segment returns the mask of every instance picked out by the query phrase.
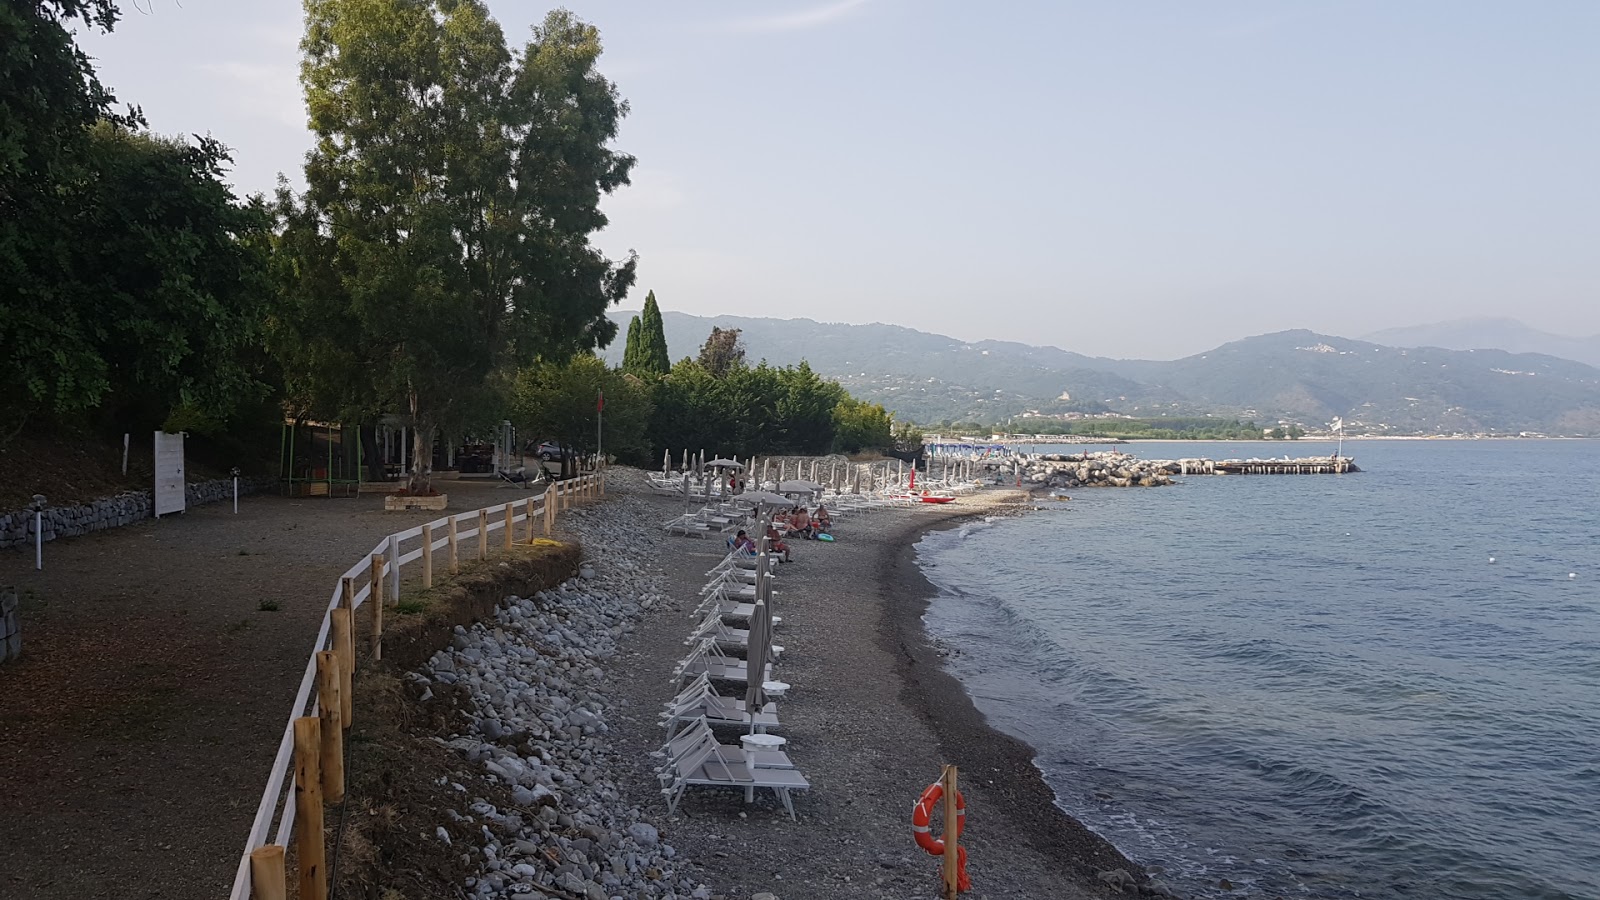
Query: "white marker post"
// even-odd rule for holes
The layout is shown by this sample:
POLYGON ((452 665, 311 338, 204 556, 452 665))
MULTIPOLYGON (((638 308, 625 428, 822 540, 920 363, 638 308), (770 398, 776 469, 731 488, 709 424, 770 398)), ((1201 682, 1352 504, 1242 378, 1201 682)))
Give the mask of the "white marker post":
POLYGON ((35 534, 36 570, 42 571, 42 511, 47 502, 46 497, 40 494, 34 494, 30 506, 35 512, 35 534))
POLYGON ((238 514, 239 498, 239 470, 236 466, 232 471, 233 485, 233 511, 236 516, 238 514))

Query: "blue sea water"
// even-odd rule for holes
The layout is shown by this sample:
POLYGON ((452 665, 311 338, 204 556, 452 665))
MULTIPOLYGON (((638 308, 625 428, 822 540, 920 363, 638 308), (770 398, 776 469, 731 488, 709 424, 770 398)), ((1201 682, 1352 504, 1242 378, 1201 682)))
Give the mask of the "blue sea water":
MULTIPOLYGON (((1028 515, 931 534, 918 545, 918 561, 940 592, 925 617, 931 634, 959 651, 948 662, 992 724, 1029 742, 1062 807, 1190 896, 1586 900, 1600 899, 1600 446, 1585 441, 1346 442, 1364 472, 1345 476, 1194 476, 1160 489, 1081 489, 1028 515)), ((1285 445, 1140 443, 1124 448, 1149 458, 1253 456, 1282 452, 1285 445)), ((1332 450, 1304 441, 1286 448, 1309 456, 1332 450)))

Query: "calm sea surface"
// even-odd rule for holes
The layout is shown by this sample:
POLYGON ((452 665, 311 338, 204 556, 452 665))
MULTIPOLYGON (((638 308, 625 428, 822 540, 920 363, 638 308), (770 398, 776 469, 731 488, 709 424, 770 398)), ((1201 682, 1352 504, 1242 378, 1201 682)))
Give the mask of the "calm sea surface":
MULTIPOLYGON (((1224 897, 1218 880, 1230 879, 1237 895, 1495 900, 1600 898, 1600 445, 1589 442, 1346 442, 1364 473, 1342 476, 1191 477, 1168 489, 1075 489, 1069 503, 1040 502, 1042 512, 931 535, 918 546, 918 560, 941 593, 926 615, 931 634, 961 651, 949 663, 993 724, 1030 742, 1062 806, 1187 894, 1224 897)), ((1302 441, 1297 445, 1140 443, 1124 448, 1149 458, 1327 454, 1332 445, 1302 441)))

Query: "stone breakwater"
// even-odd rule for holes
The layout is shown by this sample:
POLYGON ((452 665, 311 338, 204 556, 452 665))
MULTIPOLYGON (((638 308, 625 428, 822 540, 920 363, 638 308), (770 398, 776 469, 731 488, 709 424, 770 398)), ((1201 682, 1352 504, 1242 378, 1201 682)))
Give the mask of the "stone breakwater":
MULTIPOLYGON (((450 693, 462 714, 462 732, 439 740, 459 755, 462 766, 450 788, 460 794, 460 808, 448 811, 457 821, 480 825, 473 857, 480 870, 463 885, 466 893, 484 900, 539 900, 550 897, 579 897, 594 900, 712 897, 710 888, 691 877, 689 867, 638 806, 628 803, 612 775, 630 764, 608 740, 608 663, 645 609, 666 601, 662 580, 625 556, 609 556, 583 566, 579 577, 529 598, 507 597, 492 622, 456 628, 451 647, 436 653, 422 671, 407 676, 423 686, 423 700, 450 693), (465 787, 486 775, 510 788, 515 808, 502 809, 465 787)), ((637 511, 609 502, 603 506, 575 511, 565 524, 591 547, 622 547, 637 528, 637 511)), ((440 826, 438 839, 449 842, 449 834, 440 826)))
POLYGON ((1164 486, 1174 483, 1172 476, 1190 471, 1183 461, 1142 460, 1130 454, 1113 451, 1067 455, 1053 454, 1029 459, 1024 465, 1023 480, 1029 484, 1058 488, 1097 487, 1141 487, 1164 486))
MULTIPOLYGON (((125 492, 86 503, 60 507, 48 506, 43 512, 41 527, 44 542, 64 537, 75 537, 93 532, 133 524, 152 517, 153 495, 151 491, 140 490, 125 492)), ((23 509, 0 514, 0 549, 33 544, 35 512, 23 509)), ((233 484, 232 478, 186 484, 186 504, 195 506, 232 498, 233 484)), ((240 479, 240 495, 254 493, 273 485, 272 481, 240 479)))

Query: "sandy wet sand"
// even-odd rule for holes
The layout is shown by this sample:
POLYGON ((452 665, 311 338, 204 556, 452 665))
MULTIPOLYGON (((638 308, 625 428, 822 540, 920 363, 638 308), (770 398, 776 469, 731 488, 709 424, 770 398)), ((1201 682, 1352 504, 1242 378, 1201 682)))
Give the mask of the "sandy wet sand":
MULTIPOLYGON (((791 822, 768 792, 747 807, 734 791, 690 790, 672 821, 661 818, 664 839, 689 854, 718 895, 736 899, 767 890, 782 898, 921 898, 938 894, 937 861, 913 845, 910 807, 947 761, 959 765, 969 814, 966 834, 975 897, 1077 898, 1106 895, 1097 873, 1118 868, 1139 871, 1111 846, 1060 811, 1034 767, 1032 749, 989 728, 956 681, 944 673, 920 621, 933 590, 914 565, 911 548, 922 532, 976 515, 1003 513, 1029 501, 1020 493, 994 490, 947 506, 857 513, 836 523, 837 543, 795 541, 795 562, 780 568, 775 607, 784 620, 776 635, 785 652, 777 674, 795 688, 778 706, 788 751, 813 788, 796 799, 799 822, 791 822)), ((615 676, 624 707, 611 717, 614 739, 637 750, 626 784, 640 806, 663 806, 649 753, 663 740, 656 712, 673 691, 670 680, 708 571, 724 554, 721 539, 651 538, 637 549, 663 572, 672 602, 650 609, 615 676)), ((640 498, 663 521, 681 510, 681 501, 642 492, 639 478, 617 477, 617 487, 640 498)))

